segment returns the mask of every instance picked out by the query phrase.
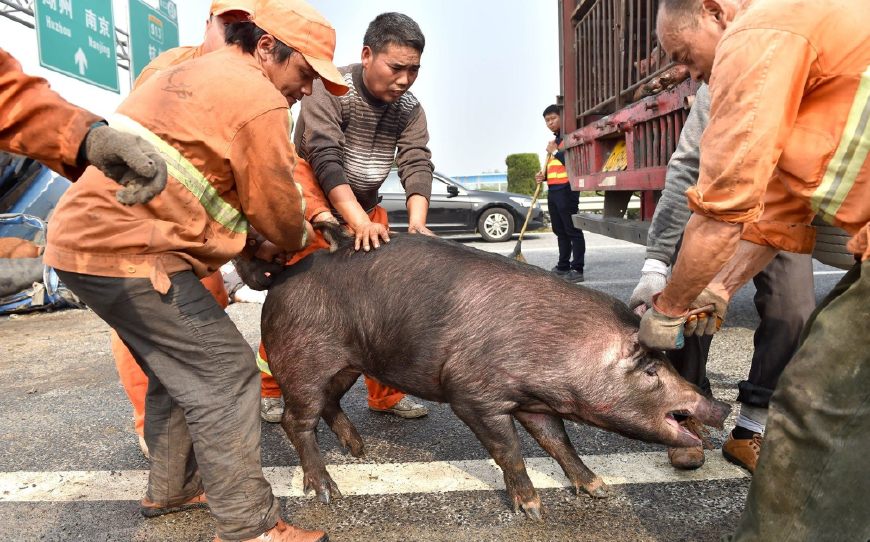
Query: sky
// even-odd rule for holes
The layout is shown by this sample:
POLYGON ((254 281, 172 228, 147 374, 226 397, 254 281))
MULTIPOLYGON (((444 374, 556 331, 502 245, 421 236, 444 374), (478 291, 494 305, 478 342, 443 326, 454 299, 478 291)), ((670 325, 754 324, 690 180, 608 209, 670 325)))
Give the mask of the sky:
MULTIPOLYGON (((359 62, 363 36, 368 24, 378 13, 398 10, 416 19, 426 38, 426 47, 422 57, 420 75, 411 90, 424 106, 429 124, 430 145, 436 170, 449 175, 470 175, 493 171, 506 171, 505 156, 519 152, 535 152, 543 159, 546 144, 552 137, 543 122, 542 112, 559 94, 557 0, 312 0, 311 4, 331 22, 337 33, 335 62, 338 66, 359 62)), ((45 77, 60 94, 70 101, 102 115, 110 114, 129 91, 129 73, 120 69, 121 94, 106 91, 43 68, 39 64, 35 30, 0 16, 0 45, 18 59, 28 73, 45 77)), ((181 45, 198 45, 201 41, 210 0, 176 0, 181 45)), ((113 0, 115 25, 127 31, 127 0, 113 0)))

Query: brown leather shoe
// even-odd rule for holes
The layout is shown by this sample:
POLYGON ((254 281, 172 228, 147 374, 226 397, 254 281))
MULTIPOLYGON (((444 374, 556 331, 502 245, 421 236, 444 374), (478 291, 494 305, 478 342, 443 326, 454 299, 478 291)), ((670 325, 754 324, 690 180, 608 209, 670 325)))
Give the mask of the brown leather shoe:
POLYGON ((204 493, 201 493, 179 504, 162 507, 145 498, 140 500, 140 512, 144 517, 151 518, 163 515, 194 509, 203 509, 208 507, 207 499, 204 493))
POLYGON ((704 451, 704 447, 711 448, 712 446, 707 437, 707 433, 702 424, 696 419, 692 417, 688 417, 679 423, 701 439, 702 445, 690 447, 678 448, 668 447, 668 460, 674 468, 685 470, 691 470, 699 468, 703 465, 705 460, 704 451))
MULTIPOLYGON (((311 531, 298 528, 279 519, 276 525, 271 529, 255 538, 249 539, 244 542, 264 541, 265 542, 328 542, 329 538, 325 532, 321 531, 311 531)), ((215 537, 214 542, 221 542, 220 537, 215 537)))
POLYGON ((722 451, 724 458, 730 462, 747 470, 753 474, 757 463, 763 438, 760 433, 754 433, 751 439, 735 439, 732 432, 723 446, 722 451))

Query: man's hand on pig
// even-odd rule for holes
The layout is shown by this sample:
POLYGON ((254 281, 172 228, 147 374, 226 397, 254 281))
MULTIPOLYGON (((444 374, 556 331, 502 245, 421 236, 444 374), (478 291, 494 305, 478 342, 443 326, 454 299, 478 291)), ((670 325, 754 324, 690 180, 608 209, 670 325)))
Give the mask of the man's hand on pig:
POLYGON ((420 234, 432 236, 435 236, 435 234, 423 224, 409 224, 408 233, 415 234, 420 234))
POLYGON ((642 345, 654 350, 672 350, 684 348, 684 326, 687 320, 687 313, 679 316, 668 316, 657 309, 655 301, 659 294, 655 294, 652 300, 652 306, 643 314, 638 335, 638 340, 642 345))
POLYGON ((641 315, 652 306, 652 299, 654 295, 662 291, 666 285, 668 268, 667 264, 658 260, 652 259, 647 259, 644 264, 641 278, 631 295, 628 305, 636 314, 641 315))
POLYGON ((362 249, 367 252, 374 248, 379 248, 381 240, 388 242, 390 241, 388 229, 383 224, 368 221, 351 227, 355 238, 355 251, 362 249))
POLYGON ((706 287, 690 306, 690 311, 712 306, 713 310, 710 312, 705 311, 698 314, 689 316, 685 325, 685 334, 689 336, 694 335, 699 336, 708 335, 712 335, 718 331, 724 321, 727 311, 728 301, 715 293, 706 287))

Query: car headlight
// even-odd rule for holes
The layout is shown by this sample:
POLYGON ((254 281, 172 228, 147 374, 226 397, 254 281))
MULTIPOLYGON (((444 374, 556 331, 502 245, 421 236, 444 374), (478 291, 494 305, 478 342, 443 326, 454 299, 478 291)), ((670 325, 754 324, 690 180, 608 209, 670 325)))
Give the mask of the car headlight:
POLYGON ((510 197, 509 199, 514 202, 523 207, 530 207, 531 205, 532 199, 530 198, 518 197, 510 197))

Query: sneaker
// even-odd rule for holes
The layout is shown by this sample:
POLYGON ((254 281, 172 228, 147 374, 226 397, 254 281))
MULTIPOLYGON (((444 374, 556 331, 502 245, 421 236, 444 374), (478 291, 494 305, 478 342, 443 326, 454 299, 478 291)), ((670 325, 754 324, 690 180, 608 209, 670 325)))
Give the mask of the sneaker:
POLYGON ((138 435, 138 441, 140 449, 145 458, 150 460, 150 455, 148 447, 143 435, 138 435))
POLYGON ((562 275, 564 279, 568 281, 573 283, 577 283, 584 282, 584 277, 583 273, 572 269, 563 275, 562 275))
POLYGON ((208 507, 208 504, 205 493, 201 493, 183 502, 173 506, 166 506, 162 507, 150 501, 146 498, 140 499, 140 513, 147 518, 151 518, 172 513, 195 509, 203 509, 208 507))
POLYGON ((374 411, 387 413, 395 415, 399 417, 409 419, 422 417, 428 415, 428 409, 424 405, 413 402, 408 396, 404 396, 400 401, 390 408, 382 409, 369 406, 370 409, 374 411))
MULTIPOLYGON (((276 525, 271 529, 255 538, 248 539, 244 542, 264 541, 273 542, 328 542, 329 538, 325 532, 321 531, 311 531, 298 528, 279 519, 276 525)), ((219 537, 215 537, 214 542, 222 542, 219 537)))
POLYGON ((563 276, 568 274, 570 270, 568 269, 561 269, 557 267, 553 267, 550 271, 558 276, 563 276))
POLYGON ((270 423, 280 423, 283 414, 284 407, 282 398, 276 398, 262 397, 261 402, 260 415, 263 420, 270 423))
POLYGON ((667 450, 669 461, 674 468, 682 470, 693 470, 701 467, 705 463, 704 445, 708 443, 706 432, 700 422, 691 416, 679 422, 679 423, 702 440, 702 445, 687 447, 674 448, 670 447, 667 450))
POLYGON ((723 446, 722 453, 725 459, 732 463, 745 469, 753 474, 757 463, 763 438, 760 433, 753 433, 751 438, 747 439, 736 439, 732 430, 723 446))

